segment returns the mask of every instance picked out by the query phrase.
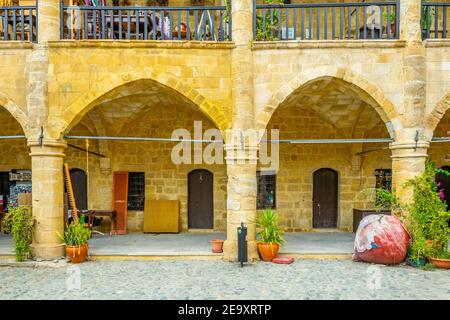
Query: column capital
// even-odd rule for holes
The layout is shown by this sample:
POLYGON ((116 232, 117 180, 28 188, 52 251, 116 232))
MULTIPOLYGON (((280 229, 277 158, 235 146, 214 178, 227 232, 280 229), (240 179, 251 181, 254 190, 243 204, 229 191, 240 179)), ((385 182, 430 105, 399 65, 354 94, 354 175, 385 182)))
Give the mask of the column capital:
POLYGON ((38 139, 28 139, 28 146, 31 150, 30 155, 31 157, 36 156, 36 157, 40 156, 40 157, 44 156, 51 157, 65 157, 64 151, 67 147, 67 142, 63 140, 50 139, 46 139, 42 140, 42 142, 38 139))

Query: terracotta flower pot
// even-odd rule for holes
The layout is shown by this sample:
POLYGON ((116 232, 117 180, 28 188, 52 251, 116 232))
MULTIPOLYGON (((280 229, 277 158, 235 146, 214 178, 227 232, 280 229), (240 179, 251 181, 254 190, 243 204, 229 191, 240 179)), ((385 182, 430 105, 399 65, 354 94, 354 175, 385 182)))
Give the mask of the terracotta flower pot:
POLYGON ((212 252, 215 253, 222 253, 223 251, 223 246, 224 240, 216 240, 218 239, 210 241, 212 242, 212 252))
POLYGON ((88 246, 89 245, 85 244, 84 245, 76 246, 67 246, 66 244, 66 255, 70 260, 73 263, 79 263, 83 262, 87 259, 88 251, 88 246))
POLYGON ((263 261, 270 262, 273 258, 277 257, 277 256, 279 249, 279 245, 274 243, 271 245, 267 243, 258 243, 258 250, 261 257, 263 261))
POLYGON ((438 268, 446 269, 450 269, 450 259, 442 259, 429 257, 428 259, 430 263, 431 263, 437 267, 438 268))

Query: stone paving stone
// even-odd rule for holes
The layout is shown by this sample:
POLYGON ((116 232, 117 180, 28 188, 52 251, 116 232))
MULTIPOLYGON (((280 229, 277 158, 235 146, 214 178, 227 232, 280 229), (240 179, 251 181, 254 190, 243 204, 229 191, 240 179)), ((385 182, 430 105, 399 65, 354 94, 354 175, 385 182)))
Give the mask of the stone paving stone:
POLYGON ((396 266, 385 266, 353 262, 349 260, 299 260, 290 265, 281 265, 259 262, 241 268, 238 264, 219 261, 93 261, 78 265, 69 264, 63 268, 0 267, 0 296, 4 299, 168 299, 363 299, 450 299, 450 271, 444 270, 422 271, 404 265, 396 266), (81 289, 71 289, 68 284, 74 285, 79 270, 81 289))

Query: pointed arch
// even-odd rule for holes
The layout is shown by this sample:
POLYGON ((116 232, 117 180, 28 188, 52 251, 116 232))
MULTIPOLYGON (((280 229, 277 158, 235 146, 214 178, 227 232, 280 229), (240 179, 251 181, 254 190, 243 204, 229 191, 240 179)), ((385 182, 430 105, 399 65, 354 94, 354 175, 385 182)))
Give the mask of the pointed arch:
POLYGON ((19 124, 21 127, 23 131, 26 136, 28 135, 28 118, 25 112, 6 95, 0 92, 0 107, 2 107, 6 109, 19 124))

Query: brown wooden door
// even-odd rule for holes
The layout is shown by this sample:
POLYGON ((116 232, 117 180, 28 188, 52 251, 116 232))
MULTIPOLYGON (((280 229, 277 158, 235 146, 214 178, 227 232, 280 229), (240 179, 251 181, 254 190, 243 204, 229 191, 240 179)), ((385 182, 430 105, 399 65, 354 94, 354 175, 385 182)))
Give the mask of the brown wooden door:
POLYGON ((87 176, 84 170, 76 168, 70 170, 70 177, 71 179, 73 192, 77 209, 78 210, 88 210, 87 185, 87 176))
POLYGON ((113 181, 113 208, 117 213, 117 221, 115 227, 117 234, 126 234, 127 215, 128 195, 128 172, 114 172, 113 181))
POLYGON ((313 228, 337 228, 337 222, 338 176, 337 172, 328 168, 323 168, 314 172, 313 177, 313 228))
POLYGON ((188 227, 191 229, 213 229, 213 175, 209 170, 198 169, 200 170, 195 170, 189 173, 188 178, 188 227))

